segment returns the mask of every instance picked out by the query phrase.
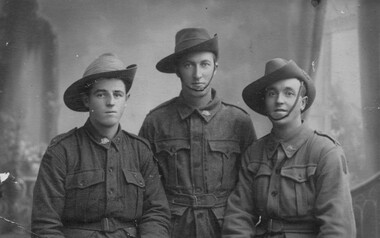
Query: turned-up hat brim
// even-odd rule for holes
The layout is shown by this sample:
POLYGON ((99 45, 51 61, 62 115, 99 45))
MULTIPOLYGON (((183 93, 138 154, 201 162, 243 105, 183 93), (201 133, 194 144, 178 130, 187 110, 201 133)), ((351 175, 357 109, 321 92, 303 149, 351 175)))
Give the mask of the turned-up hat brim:
POLYGON ((127 67, 117 58, 111 54, 104 54, 97 59, 87 68, 85 73, 83 77, 72 84, 67 88, 64 94, 64 102, 66 106, 72 110, 80 112, 85 112, 89 109, 84 105, 83 100, 83 95, 87 92, 89 87, 98 79, 107 79, 114 78, 119 79, 124 81, 127 93, 129 91, 132 85, 135 74, 138 66, 134 64, 127 67))
POLYGON ((213 38, 207 40, 199 39, 195 39, 189 40, 184 44, 188 44, 188 46, 176 51, 172 54, 160 60, 156 65, 156 69, 164 73, 175 73, 176 62, 183 56, 189 53, 196 52, 201 52, 205 51, 214 53, 217 58, 218 56, 218 36, 215 34, 213 38))
POLYGON ((294 61, 290 60, 285 65, 278 69, 270 73, 269 73, 253 82, 244 88, 242 95, 244 101, 251 109, 260 114, 266 115, 265 104, 264 100, 265 98, 265 89, 269 86, 276 82, 281 80, 293 78, 297 78, 298 80, 303 81, 306 88, 306 95, 308 98, 307 104, 304 109, 303 112, 307 110, 312 104, 315 98, 316 94, 316 90, 313 82, 311 78, 300 68, 297 65, 294 61))

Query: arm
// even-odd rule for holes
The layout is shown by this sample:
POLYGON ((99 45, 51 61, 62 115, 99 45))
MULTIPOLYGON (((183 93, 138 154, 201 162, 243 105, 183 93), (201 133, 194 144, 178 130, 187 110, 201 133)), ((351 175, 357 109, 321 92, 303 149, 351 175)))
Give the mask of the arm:
POLYGON ((225 211, 222 235, 223 238, 244 238, 253 237, 255 233, 255 222, 258 218, 254 215, 253 192, 251 186, 253 183, 253 177, 251 173, 248 168, 249 163, 250 153, 249 149, 242 155, 242 166, 239 175, 239 181, 235 189, 231 194, 228 199, 226 211, 225 211))
POLYGON ((349 179, 345 156, 340 146, 335 146, 335 147, 323 155, 323 156, 317 171, 318 173, 316 183, 316 188, 317 194, 315 206, 315 213, 316 217, 320 223, 320 231, 317 237, 333 237, 352 238, 356 237, 356 230, 352 202, 349 185, 349 179))
POLYGON ((160 178, 156 164, 154 160, 151 152, 147 153, 146 152, 146 156, 142 162, 141 171, 145 181, 145 190, 143 208, 143 213, 140 224, 139 228, 140 232, 142 238, 160 238, 169 237, 170 213, 169 207, 165 193, 165 192, 161 183, 160 178))
POLYGON ((61 231, 62 225, 61 216, 64 206, 65 191, 64 187, 65 179, 65 165, 59 157, 53 153, 52 149, 50 147, 42 159, 33 194, 32 216, 31 225, 32 231, 41 237, 58 238, 65 237, 61 231))

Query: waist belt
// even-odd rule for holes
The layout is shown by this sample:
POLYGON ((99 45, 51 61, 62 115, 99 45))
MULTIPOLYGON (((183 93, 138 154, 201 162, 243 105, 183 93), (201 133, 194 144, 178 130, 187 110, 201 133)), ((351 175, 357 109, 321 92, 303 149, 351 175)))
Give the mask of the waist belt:
POLYGON ((263 217, 262 221, 260 216, 259 222, 256 225, 256 235, 262 235, 267 234, 271 235, 283 233, 312 233, 316 234, 318 230, 318 226, 311 221, 305 221, 291 222, 282 220, 274 219, 264 219, 263 217))
POLYGON ((192 194, 194 195, 186 194, 177 194, 173 195, 171 194, 167 194, 168 202, 175 205, 185 206, 195 208, 207 208, 225 206, 228 197, 228 193, 227 195, 217 196, 214 194, 192 194))
POLYGON ((71 223, 64 223, 64 227, 72 229, 78 229, 89 230, 107 232, 113 232, 117 230, 122 228, 127 229, 128 233, 133 236, 136 236, 137 232, 137 220, 128 222, 120 221, 114 218, 104 218, 97 222, 81 223, 82 222, 71 223))

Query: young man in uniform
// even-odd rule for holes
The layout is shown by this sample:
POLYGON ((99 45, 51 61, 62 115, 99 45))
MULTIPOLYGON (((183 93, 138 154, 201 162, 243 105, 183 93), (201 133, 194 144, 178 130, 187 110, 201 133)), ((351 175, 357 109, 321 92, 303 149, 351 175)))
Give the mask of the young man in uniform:
POLYGON ((255 142, 247 149, 242 158, 242 166, 237 187, 228 200, 223 231, 223 238, 255 237, 302 238, 328 237, 354 238, 356 233, 349 183, 349 179, 345 156, 341 147, 337 141, 325 134, 311 129, 303 122, 302 115, 313 103, 316 92, 314 85, 310 77, 292 61, 278 58, 270 60, 266 65, 265 75, 247 86, 243 92, 243 98, 246 104, 256 112, 268 117, 273 125, 272 132, 255 142))
POLYGON ((211 88, 211 83, 216 72, 218 64, 218 40, 216 34, 212 39, 204 28, 186 28, 179 31, 176 35, 176 41, 175 52, 158 62, 155 68, 164 73, 175 73, 180 78, 182 89, 179 96, 164 103, 151 111, 147 116, 140 131, 140 135, 148 139, 156 156, 172 215, 172 237, 210 237, 220 237, 222 221, 227 198, 236 184, 241 153, 256 137, 249 115, 238 107, 221 101, 217 95, 215 90, 211 88))
POLYGON ((127 237, 144 237, 148 238, 169 237, 170 211, 149 144, 144 140, 121 129, 119 122, 124 110, 129 96, 128 92, 132 84, 137 67, 133 65, 126 67, 122 61, 113 54, 103 54, 89 65, 82 78, 73 83, 66 91, 64 95, 64 101, 67 107, 77 112, 89 112, 89 117, 84 126, 72 130, 53 139, 42 160, 34 191, 32 218, 32 231, 40 237, 56 238, 61 237, 74 238, 79 237, 106 238, 127 237))

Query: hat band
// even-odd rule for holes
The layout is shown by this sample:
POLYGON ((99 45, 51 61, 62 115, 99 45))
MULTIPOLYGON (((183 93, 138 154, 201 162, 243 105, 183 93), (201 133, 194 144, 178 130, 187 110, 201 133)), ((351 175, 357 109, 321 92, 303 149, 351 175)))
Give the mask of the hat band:
POLYGON ((196 45, 203 43, 204 42, 208 40, 206 39, 193 38, 195 39, 191 39, 183 41, 179 43, 175 46, 175 52, 181 51, 196 45))

